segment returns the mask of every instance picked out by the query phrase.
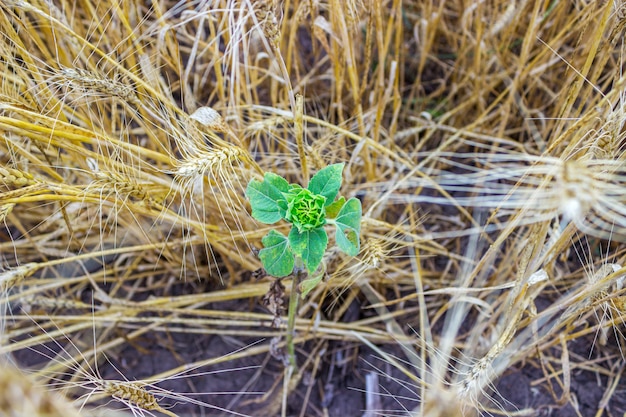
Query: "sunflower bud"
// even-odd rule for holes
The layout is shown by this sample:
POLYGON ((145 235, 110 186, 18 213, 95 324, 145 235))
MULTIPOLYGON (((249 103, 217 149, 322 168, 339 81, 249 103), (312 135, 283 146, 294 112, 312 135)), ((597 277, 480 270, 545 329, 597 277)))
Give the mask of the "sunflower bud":
POLYGON ((299 232, 311 230, 319 227, 325 224, 325 207, 326 197, 312 193, 307 189, 298 187, 291 190, 287 196, 287 210, 285 219, 297 227, 299 232))

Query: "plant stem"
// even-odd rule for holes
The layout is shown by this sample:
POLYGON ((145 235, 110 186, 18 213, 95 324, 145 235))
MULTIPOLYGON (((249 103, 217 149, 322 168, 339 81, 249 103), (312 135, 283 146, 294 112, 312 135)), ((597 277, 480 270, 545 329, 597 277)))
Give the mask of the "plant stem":
POLYGON ((306 277, 306 269, 304 268, 302 260, 298 257, 296 257, 296 264, 294 270, 294 277, 292 281, 292 286, 289 297, 288 320, 286 339, 286 343, 288 355, 289 364, 293 371, 297 371, 297 365, 294 342, 293 342, 295 330, 295 322, 297 314, 299 293, 298 286, 301 281, 306 277))
POLYGON ((286 338, 286 342, 289 364, 294 370, 297 369, 297 365, 295 353, 295 347, 293 342, 295 329, 295 319, 297 314, 298 302, 298 273, 296 273, 292 281, 292 286, 290 294, 288 314, 288 322, 286 338))

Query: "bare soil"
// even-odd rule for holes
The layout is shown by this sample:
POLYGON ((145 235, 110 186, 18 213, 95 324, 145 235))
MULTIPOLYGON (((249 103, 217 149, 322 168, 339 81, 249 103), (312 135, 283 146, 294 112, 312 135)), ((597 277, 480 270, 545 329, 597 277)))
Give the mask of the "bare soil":
MULTIPOLYGON (((328 342, 326 353, 322 354, 315 376, 306 371, 297 390, 289 398, 288 415, 359 417, 364 416, 366 405, 365 394, 367 374, 377 374, 379 385, 378 404, 373 415, 388 416, 408 415, 419 403, 419 389, 407 376, 366 348, 342 342, 328 342)), ((561 417, 576 416, 623 416, 626 411, 626 377, 616 383, 615 393, 607 405, 602 400, 613 383, 598 370, 611 361, 599 354, 600 349, 593 349, 594 339, 588 336, 569 343, 569 354, 590 359, 596 369, 571 369, 571 398, 563 397, 563 390, 554 379, 546 383, 545 373, 549 373, 548 369, 561 370, 560 364, 544 364, 545 370, 541 370, 541 361, 537 358, 531 358, 520 366, 513 367, 494 383, 495 390, 491 394, 492 402, 483 404, 487 409, 497 408, 506 410, 508 415, 525 410, 535 410, 526 415, 561 417), (598 414, 603 405, 605 412, 598 414), (578 404, 577 411, 572 404, 578 404)), ((230 416, 235 415, 266 416, 268 403, 280 400, 283 363, 268 354, 245 357, 193 371, 180 377, 168 379, 157 384, 160 388, 185 395, 187 400, 163 398, 158 402, 180 416, 230 416), (194 404, 193 400, 211 404, 213 408, 194 404)), ((187 334, 182 331, 174 334, 152 332, 148 336, 128 342, 121 351, 107 354, 107 362, 100 363, 98 370, 104 379, 143 379, 197 361, 229 355, 246 345, 264 341, 252 338, 187 334)), ((52 343, 38 349, 18 352, 15 356, 22 365, 36 368, 43 355, 50 356, 50 350, 60 350, 52 343)), ((386 353, 404 360, 400 347, 393 345, 381 346, 386 353)), ((299 362, 304 363, 309 345, 300 348, 299 362)), ((615 345, 615 335, 610 335, 608 343, 615 345)), ((619 349, 615 347, 614 355, 620 355, 619 349)), ((116 402, 108 402, 107 406, 114 407, 116 402)), ((560 353, 555 351, 554 358, 560 357, 560 353)), ((609 350, 603 347, 604 356, 609 350)))

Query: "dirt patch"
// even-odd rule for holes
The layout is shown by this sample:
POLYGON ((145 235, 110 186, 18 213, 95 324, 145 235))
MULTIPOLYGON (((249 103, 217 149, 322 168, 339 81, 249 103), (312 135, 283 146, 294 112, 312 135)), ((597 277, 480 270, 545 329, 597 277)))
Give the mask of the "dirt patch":
MULTIPOLYGON (((258 416, 265 415, 271 403, 280 402, 284 365, 268 353, 225 360, 247 346, 264 344, 266 339, 233 337, 218 335, 204 335, 180 331, 176 333, 153 332, 125 344, 122 349, 109 351, 93 373, 110 380, 145 380, 164 372, 169 374, 150 386, 162 406, 180 416, 230 416, 237 415, 258 416), (185 369, 186 364, 214 362, 196 369, 185 369), (181 371, 171 376, 173 368, 181 371)), ((372 415, 389 416, 407 415, 420 404, 419 385, 397 368, 366 347, 339 341, 329 341, 305 370, 298 387, 288 399, 288 415, 362 417, 366 410, 366 379, 368 374, 377 376, 378 392, 372 415)), ((548 382, 537 358, 530 358, 520 367, 513 367, 493 384, 492 400, 482 404, 485 408, 505 410, 498 415, 508 415, 534 409, 526 415, 563 417, 570 416, 595 416, 603 405, 607 416, 620 416, 626 412, 626 399, 618 393, 626 391, 626 379, 617 382, 608 404, 601 401, 613 383, 602 372, 615 358, 605 358, 608 349, 592 350, 593 338, 585 337, 569 343, 570 356, 589 358, 592 365, 586 368, 580 366, 571 370, 571 399, 562 398, 563 388, 556 382, 564 379, 558 372, 548 382)), ((54 352, 65 358, 72 344, 50 343, 38 346, 37 350, 23 350, 14 355, 21 365, 37 369, 44 358, 47 363, 54 352)), ((406 361, 398 345, 385 345, 380 348, 390 356, 406 361)), ((309 342, 299 349, 299 363, 304 364, 316 344, 309 342)), ((106 400, 107 407, 123 408, 119 402, 106 400)), ((87 349, 80 341, 71 341, 82 349, 87 349)), ((555 347, 553 358, 561 357, 555 347)), ((83 395, 86 391, 76 391, 76 396, 83 395)))

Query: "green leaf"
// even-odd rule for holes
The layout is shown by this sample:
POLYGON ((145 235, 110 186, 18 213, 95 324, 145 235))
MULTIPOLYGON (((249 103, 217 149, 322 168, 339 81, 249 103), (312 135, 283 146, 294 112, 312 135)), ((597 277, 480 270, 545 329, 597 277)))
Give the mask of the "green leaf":
POLYGON ((250 181, 246 189, 246 196, 250 201, 252 209, 252 217, 263 223, 272 224, 278 221, 283 217, 279 203, 285 199, 283 193, 289 191, 289 184, 285 179, 275 174, 269 173, 265 173, 263 183, 253 179, 250 181))
POLYGON ((360 245, 359 237, 360 231, 360 225, 362 212, 360 200, 351 197, 343 206, 336 217, 333 222, 337 226, 336 239, 337 246, 344 252, 350 256, 355 256, 359 253, 360 245))
POLYGON ((324 271, 321 271, 320 273, 304 280, 299 284, 299 287, 302 299, 305 299, 309 292, 319 284, 324 276, 324 271))
POLYGON ((336 201, 326 207, 326 218, 332 219, 336 217, 338 213, 341 209, 345 203, 346 199, 342 196, 336 201))
POLYGON ((330 205, 336 197, 340 188, 342 180, 342 172, 344 167, 344 163, 337 164, 334 164, 326 167, 317 172, 311 179, 307 188, 312 192, 326 197, 326 206, 330 205))
POLYGON ((259 256, 264 268, 269 275, 280 278, 288 275, 292 273, 294 266, 294 255, 290 247, 288 238, 276 230, 271 230, 262 240, 264 248, 259 251, 259 256))
POLYGON ((288 239, 294 254, 302 259, 307 270, 311 274, 316 270, 321 262, 328 243, 328 237, 325 230, 321 227, 316 229, 306 230, 300 231, 294 226, 289 234, 288 239))
POLYGON ((271 186, 275 188, 281 192, 289 192, 290 186, 286 179, 276 174, 267 171, 264 175, 264 182, 267 182, 271 186))

